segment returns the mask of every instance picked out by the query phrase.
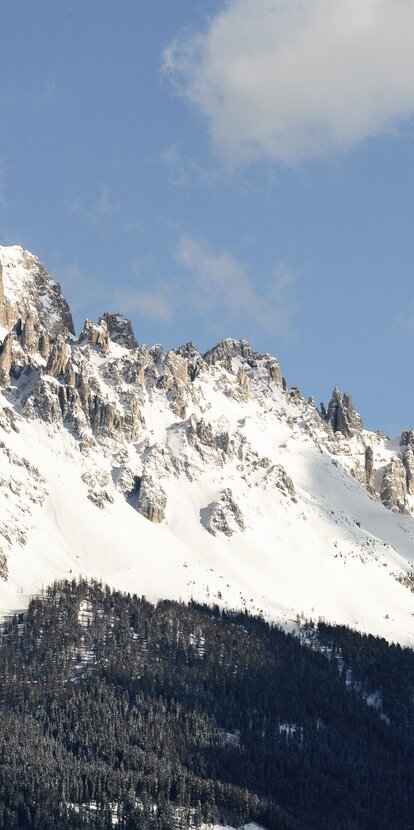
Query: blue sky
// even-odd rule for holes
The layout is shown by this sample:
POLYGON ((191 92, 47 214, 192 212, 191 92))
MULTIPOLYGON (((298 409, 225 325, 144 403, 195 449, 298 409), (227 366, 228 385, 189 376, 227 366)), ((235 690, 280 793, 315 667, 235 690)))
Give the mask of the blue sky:
POLYGON ((121 310, 132 319, 138 341, 174 346, 192 339, 204 351, 222 337, 248 338, 256 349, 278 355, 289 385, 299 385, 303 393, 327 401, 335 384, 350 392, 368 427, 395 433, 414 424, 414 395, 410 369, 414 343, 414 149, 412 123, 414 112, 414 0, 254 0, 118 0, 35 0, 17 0, 3 5, 0 62, 0 244, 20 244, 37 254, 61 285, 74 310, 77 330, 86 316, 96 319, 106 310, 121 310))

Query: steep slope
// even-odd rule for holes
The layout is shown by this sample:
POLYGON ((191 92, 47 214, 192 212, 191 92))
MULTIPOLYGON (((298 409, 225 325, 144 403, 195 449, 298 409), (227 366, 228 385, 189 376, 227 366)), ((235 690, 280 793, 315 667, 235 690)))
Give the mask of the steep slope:
POLYGON ((275 358, 253 352, 245 341, 225 340, 202 357, 192 343, 164 354, 161 346, 138 346, 129 322, 119 314, 105 314, 97 324, 87 321, 77 341, 70 335, 73 328, 69 310, 57 286, 33 257, 20 249, 0 249, 4 296, 19 298, 5 314, 0 363, 2 382, 0 393, 0 523, 1 555, 0 610, 19 607, 51 580, 71 574, 102 578, 114 587, 156 597, 189 598, 247 608, 290 624, 297 614, 325 618, 411 644, 414 640, 414 600, 410 588, 414 554, 410 456, 413 433, 408 432, 396 443, 365 430, 348 397, 335 392, 327 411, 302 398, 297 388, 288 389, 275 358), (32 274, 42 274, 41 290, 32 274))

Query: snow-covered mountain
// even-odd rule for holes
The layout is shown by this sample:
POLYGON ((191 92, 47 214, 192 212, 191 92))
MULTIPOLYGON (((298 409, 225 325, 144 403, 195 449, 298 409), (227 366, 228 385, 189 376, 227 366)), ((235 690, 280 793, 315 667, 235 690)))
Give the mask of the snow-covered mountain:
POLYGON ((290 624, 298 614, 329 619, 407 643, 414 644, 414 430, 393 441, 364 429, 349 397, 336 390, 327 409, 301 397, 298 388, 287 388, 276 357, 254 352, 247 342, 227 339, 202 356, 191 343, 165 353, 161 346, 138 345, 130 323, 120 314, 105 314, 96 325, 87 319, 80 337, 75 339, 71 314, 59 288, 36 257, 18 247, 0 248, 0 451, 0 612, 25 606, 29 597, 56 578, 82 575, 100 578, 113 586, 150 597, 191 598, 250 610, 290 624))

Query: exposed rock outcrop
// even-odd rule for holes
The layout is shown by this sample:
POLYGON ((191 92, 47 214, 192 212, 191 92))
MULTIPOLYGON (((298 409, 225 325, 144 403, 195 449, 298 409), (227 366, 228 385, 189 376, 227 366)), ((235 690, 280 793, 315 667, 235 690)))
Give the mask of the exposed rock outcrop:
POLYGON ((268 372, 268 376, 270 381, 275 383, 280 386, 283 386, 283 380, 279 363, 276 359, 272 358, 266 359, 266 367, 268 372))
POLYGON ((400 442, 399 442, 401 446, 406 446, 410 445, 414 448, 414 429, 410 429, 410 430, 403 431, 403 432, 400 438, 400 442))
POLYGON ((215 536, 223 534, 229 537, 235 533, 245 530, 245 526, 242 513, 234 498, 230 488, 225 488, 216 501, 200 511, 201 522, 208 532, 215 536))
POLYGON ((15 411, 9 407, 0 407, 0 426, 5 432, 9 432, 12 430, 17 433, 19 432, 19 428, 18 417, 15 411))
POLYGON ((139 482, 139 486, 137 504, 137 510, 148 520, 156 524, 162 523, 165 518, 165 511, 167 503, 167 499, 165 491, 159 481, 155 479, 152 473, 145 469, 139 482))
POLYGON ((283 465, 278 464, 276 465, 272 465, 266 472, 263 478, 263 483, 265 487, 270 488, 277 487, 285 496, 289 496, 293 502, 297 502, 295 488, 291 478, 286 471, 283 465))
POLYGON ((406 482, 406 471, 400 455, 393 457, 390 462, 385 468, 380 493, 380 497, 382 502, 386 507, 394 512, 403 512, 406 507, 406 497, 407 493, 406 482))
POLYGON ((70 359, 70 349, 63 337, 59 336, 50 351, 46 368, 46 372, 54 377, 64 376, 70 359))
POLYGON ((10 330, 19 319, 25 324, 29 319, 32 330, 40 334, 45 331, 52 338, 74 332, 73 320, 69 307, 61 292, 60 286, 51 278, 38 258, 18 246, 0 247, 0 325, 10 330))
POLYGON ((126 348, 133 350, 137 348, 138 344, 136 340, 131 322, 123 314, 117 313, 105 313, 102 318, 106 323, 109 336, 113 342, 126 348))
POLYGON ((93 473, 87 472, 83 474, 81 478, 88 487, 88 499, 100 509, 103 509, 108 504, 112 504, 114 500, 113 496, 108 491, 109 477, 107 473, 100 471, 96 471, 93 473))
POLYGON ((13 363, 13 350, 14 333, 9 331, 0 347, 0 384, 3 386, 9 384, 11 368, 13 363))
POLYGON ((327 411, 323 410, 322 415, 325 411, 325 419, 331 426, 334 433, 342 433, 346 438, 350 438, 356 433, 362 431, 362 418, 354 409, 350 395, 346 393, 342 396, 337 387, 335 387, 327 411))
POLYGON ((365 450, 365 463, 364 467, 365 475, 365 484, 369 490, 373 490, 374 482, 374 457, 373 450, 371 446, 367 446, 365 450))
POLYGON ((300 389, 296 386, 292 386, 290 390, 289 391, 289 396, 291 400, 299 404, 301 402, 302 398, 300 391, 300 389))
POLYGON ((109 336, 107 323, 105 319, 101 318, 98 324, 93 323, 90 319, 86 319, 81 333, 78 339, 79 345, 89 344, 92 346, 97 346, 102 349, 103 352, 107 352, 109 345, 109 336))
POLYGON ((194 344, 195 343, 189 342, 188 343, 179 347, 176 351, 177 354, 186 359, 187 363, 187 370, 191 381, 194 381, 198 376, 205 366, 204 360, 194 344))
POLYGON ((414 495, 414 454, 412 445, 409 443, 403 455, 403 463, 405 468, 406 474, 406 481, 407 493, 410 495, 414 495))
POLYGON ((190 384, 190 378, 188 370, 188 360, 172 350, 168 352, 162 365, 162 373, 157 382, 157 386, 165 391, 171 403, 171 407, 174 413, 181 419, 185 419, 186 415, 186 407, 188 399, 188 392, 190 384))
POLYGON ((268 380, 278 385, 283 386, 283 380, 279 364, 277 359, 267 354, 261 354, 253 351, 248 341, 229 338, 220 342, 212 349, 203 355, 203 359, 207 365, 212 366, 219 365, 226 369, 230 373, 235 372, 237 376, 242 366, 244 372, 240 377, 244 380, 247 375, 247 368, 258 369, 259 363, 263 366, 267 374, 268 380))
POLYGON ((237 357, 246 360, 253 359, 253 353, 247 340, 237 340, 228 338, 219 342, 215 347, 204 354, 203 358, 206 363, 213 366, 219 364, 223 366, 229 372, 233 371, 232 359, 237 357))
POLYGON ((193 415, 185 425, 187 439, 190 445, 195 448, 203 460, 214 460, 215 464, 222 466, 234 453, 234 439, 230 438, 229 432, 225 429, 219 431, 213 428, 212 424, 202 418, 199 420, 193 415))

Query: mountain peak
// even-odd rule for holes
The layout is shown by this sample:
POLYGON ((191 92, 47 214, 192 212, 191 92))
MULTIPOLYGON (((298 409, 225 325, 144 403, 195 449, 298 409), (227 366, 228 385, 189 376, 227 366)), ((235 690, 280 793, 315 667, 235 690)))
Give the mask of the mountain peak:
POLYGON ((129 349, 134 349, 139 346, 135 337, 132 325, 129 319, 125 317, 122 313, 110 313, 106 312, 103 316, 103 318, 106 322, 110 339, 114 342, 129 349))
POLYGON ((45 333, 53 339, 60 334, 74 334, 74 325, 69 306, 62 294, 60 286, 48 273, 39 259, 28 251, 17 245, 5 247, 0 245, 0 324, 8 333, 20 319, 24 325, 29 318, 34 328, 40 334, 45 333))

